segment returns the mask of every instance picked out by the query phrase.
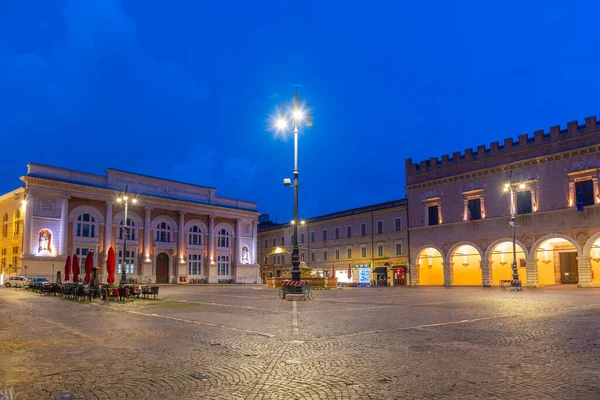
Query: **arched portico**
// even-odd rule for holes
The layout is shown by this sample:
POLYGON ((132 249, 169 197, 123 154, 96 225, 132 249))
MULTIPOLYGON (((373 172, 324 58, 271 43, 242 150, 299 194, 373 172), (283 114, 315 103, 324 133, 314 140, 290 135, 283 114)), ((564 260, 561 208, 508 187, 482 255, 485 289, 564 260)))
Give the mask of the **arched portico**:
POLYGON ((447 262, 449 263, 452 276, 452 286, 481 286, 483 283, 483 275, 481 266, 481 262, 483 258, 483 253, 477 245, 471 242, 459 242, 449 249, 447 262))
MULTIPOLYGON (((491 270, 491 285, 500 285, 500 280, 509 280, 513 278, 513 271, 512 267, 513 257, 513 252, 512 239, 507 238, 494 241, 487 249, 485 258, 488 262, 491 270)), ((526 274, 525 261, 529 255, 525 246, 520 241, 516 241, 516 256, 519 278, 524 284, 526 281, 526 274)))
POLYGON ((535 261, 537 273, 537 280, 540 285, 551 285, 565 283, 572 283, 577 284, 579 281, 579 267, 578 259, 582 254, 581 246, 572 238, 568 236, 560 234, 545 235, 533 244, 531 254, 535 261))
POLYGON ((588 261, 590 265, 590 280, 592 285, 600 286, 600 231, 590 237, 583 249, 583 258, 588 257, 588 261))
POLYGON ((416 253, 418 281, 418 285, 425 286, 442 286, 444 283, 444 259, 442 251, 439 247, 431 245, 433 246, 424 246, 416 253))

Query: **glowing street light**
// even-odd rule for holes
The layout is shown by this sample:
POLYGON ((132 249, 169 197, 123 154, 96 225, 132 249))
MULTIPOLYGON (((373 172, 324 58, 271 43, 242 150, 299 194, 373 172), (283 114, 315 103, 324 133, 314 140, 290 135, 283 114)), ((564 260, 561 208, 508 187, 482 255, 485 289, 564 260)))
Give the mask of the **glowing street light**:
POLYGON ((520 287, 520 284, 515 281, 519 281, 519 278, 516 257, 516 215, 515 192, 515 187, 518 187, 520 189, 525 189, 526 187, 525 183, 516 184, 513 179, 512 171, 510 171, 509 176, 509 182, 504 184, 503 189, 504 192, 510 192, 510 210, 511 216, 509 224, 512 229, 512 237, 513 257, 513 261, 511 267, 513 271, 513 278, 511 282, 511 287, 520 287))
POLYGON ((121 194, 116 200, 118 204, 124 203, 125 207, 124 217, 122 230, 123 236, 123 253, 121 265, 121 284, 127 284, 126 269, 126 262, 127 258, 126 247, 128 235, 128 225, 127 227, 128 219, 128 208, 130 200, 132 204, 137 204, 137 198, 130 198, 127 193, 128 186, 126 188, 125 193, 121 194))

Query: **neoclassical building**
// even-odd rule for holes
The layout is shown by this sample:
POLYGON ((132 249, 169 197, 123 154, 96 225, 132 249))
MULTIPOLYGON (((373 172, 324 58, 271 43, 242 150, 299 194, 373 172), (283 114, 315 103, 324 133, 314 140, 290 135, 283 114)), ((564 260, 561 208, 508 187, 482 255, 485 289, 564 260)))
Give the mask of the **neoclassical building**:
POLYGON ((590 117, 581 125, 575 121, 568 123, 565 130, 556 125, 548 132, 536 131, 533 136, 520 135, 516 141, 512 138, 460 152, 415 163, 406 159, 406 185, 408 206, 412 285, 496 285, 512 276, 512 229, 509 223, 511 206, 516 210, 516 239, 519 277, 529 286, 573 283, 583 287, 600 286, 600 194, 598 184, 600 173, 600 130, 595 117, 590 117), (506 185, 516 191, 513 204, 509 193, 504 191, 506 185))
POLYGON ((98 175, 30 162, 27 175, 21 178, 26 187, 11 194, 12 200, 21 205, 24 216, 18 216, 23 220, 21 266, 27 266, 27 275, 50 277, 63 268, 67 256, 76 254, 83 258, 92 250, 101 278, 105 279, 107 251, 112 246, 115 251, 118 275, 124 265, 129 277, 160 283, 183 283, 195 278, 208 278, 209 282, 233 278, 236 282, 254 283, 259 281, 259 268, 256 257, 258 205, 250 202, 216 196, 216 189, 111 169, 106 169, 106 175, 98 175), (115 200, 127 190, 131 198, 136 197, 136 204, 129 204, 127 221, 124 221, 124 206, 115 200), (123 228, 124 222, 128 228, 125 254, 123 228))
MULTIPOLYGON (((372 283, 376 285, 403 286, 409 282, 408 272, 408 242, 406 226, 407 213, 406 201, 402 199, 333 213, 315 217, 304 220, 298 228, 299 236, 300 258, 302 265, 312 269, 321 276, 328 277, 333 267, 339 282, 372 283)), ((260 223, 259 228, 259 260, 262 266, 263 278, 278 277, 291 270, 291 256, 293 248, 293 225, 289 223, 284 224, 260 223)))

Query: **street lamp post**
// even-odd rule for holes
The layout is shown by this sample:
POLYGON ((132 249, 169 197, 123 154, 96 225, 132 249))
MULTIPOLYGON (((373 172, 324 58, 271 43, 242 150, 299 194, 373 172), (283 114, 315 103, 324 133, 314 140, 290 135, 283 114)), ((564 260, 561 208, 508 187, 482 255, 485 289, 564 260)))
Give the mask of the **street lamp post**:
MULTIPOLYGON (((291 111, 294 130, 294 166, 293 177, 294 199, 294 213, 293 222, 294 228, 293 230, 294 234, 293 247, 291 261, 292 259, 292 281, 299 282, 301 276, 298 237, 298 195, 299 181, 298 158, 298 142, 299 126, 305 117, 305 113, 302 108, 299 99, 299 93, 296 91, 291 111)), ((275 126, 280 130, 284 130, 287 126, 287 121, 283 115, 280 114, 275 126)), ((306 126, 312 126, 310 111, 306 117, 306 126)), ((283 180, 286 187, 291 185, 291 180, 287 178, 283 180)))
MULTIPOLYGON (((513 281, 518 281, 519 279, 517 263, 516 250, 516 212, 515 189, 515 183, 513 179, 512 170, 509 175, 509 182, 505 184, 503 190, 506 192, 510 192, 510 210, 511 216, 509 224, 512 229, 512 237, 513 259, 512 267, 513 273, 513 281)), ((521 189, 525 188, 525 184, 522 183, 518 185, 521 189)), ((515 283, 510 285, 515 287, 515 283)))
POLYGON ((127 258, 126 247, 128 235, 128 208, 130 200, 132 204, 137 204, 137 199, 129 197, 127 193, 127 187, 125 193, 121 195, 117 198, 117 203, 124 203, 125 208, 124 211, 124 217, 122 230, 123 238, 123 251, 121 267, 122 272, 121 275, 121 284, 127 284, 126 269, 126 262, 127 258))

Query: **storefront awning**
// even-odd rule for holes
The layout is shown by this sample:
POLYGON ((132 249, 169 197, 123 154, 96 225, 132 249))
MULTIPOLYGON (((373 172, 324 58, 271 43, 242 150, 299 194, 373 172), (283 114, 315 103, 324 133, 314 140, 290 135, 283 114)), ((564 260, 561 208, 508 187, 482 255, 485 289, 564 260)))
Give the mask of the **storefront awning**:
POLYGON ((375 269, 374 267, 373 273, 383 273, 387 272, 387 268, 385 267, 376 267, 375 269))
POLYGON ((406 267, 406 265, 395 265, 389 268, 392 270, 401 269, 405 269, 406 267))

